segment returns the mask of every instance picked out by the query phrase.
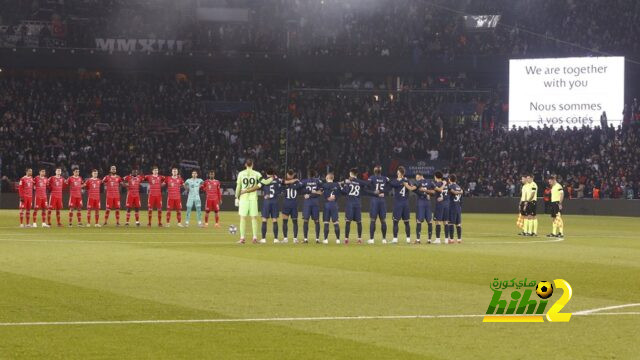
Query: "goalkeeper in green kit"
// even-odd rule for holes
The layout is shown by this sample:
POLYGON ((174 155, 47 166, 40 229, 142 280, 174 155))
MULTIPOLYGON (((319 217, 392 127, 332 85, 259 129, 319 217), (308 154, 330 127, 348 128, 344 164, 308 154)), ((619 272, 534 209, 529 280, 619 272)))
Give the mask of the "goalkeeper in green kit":
POLYGON ((261 186, 271 183, 272 179, 263 179, 262 175, 258 172, 253 170, 253 162, 250 158, 245 161, 245 169, 238 174, 235 195, 236 199, 234 204, 239 208, 240 224, 240 237, 239 244, 245 244, 245 227, 246 217, 251 217, 253 239, 253 243, 257 243, 258 225, 258 218, 259 214, 258 207, 258 197, 256 192, 261 186))
POLYGON ((190 216, 193 208, 195 205, 197 217, 198 226, 202 227, 201 214, 201 207, 200 190, 203 180, 198 177, 198 172, 195 170, 193 170, 190 178, 184 183, 184 187, 188 190, 188 196, 186 208, 186 213, 185 226, 189 226, 190 216))

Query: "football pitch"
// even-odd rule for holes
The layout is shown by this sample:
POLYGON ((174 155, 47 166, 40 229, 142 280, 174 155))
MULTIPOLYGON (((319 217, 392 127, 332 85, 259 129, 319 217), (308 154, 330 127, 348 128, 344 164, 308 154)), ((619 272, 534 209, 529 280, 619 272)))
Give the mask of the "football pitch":
MULTIPOLYGON (((239 224, 236 213, 222 213, 222 228, 177 228, 174 222, 170 228, 133 227, 18 229, 18 211, 0 210, 0 359, 41 358, 53 359, 120 358, 310 359, 527 358, 637 358, 640 350, 640 228, 637 218, 565 216, 565 240, 516 236, 516 215, 463 214, 463 245, 405 245, 404 226, 400 225, 399 245, 381 245, 379 232, 375 245, 336 245, 331 231, 330 244, 234 244, 238 236, 227 234, 229 224, 239 224), (494 279, 567 280, 571 285, 574 295, 562 311, 574 313, 569 323, 482 323, 493 293, 489 286, 494 279)), ((550 232, 548 217, 540 215, 540 235, 550 232)), ((368 218, 364 218, 364 232, 368 238, 368 218)), ((350 234, 354 241, 355 223, 350 234)))

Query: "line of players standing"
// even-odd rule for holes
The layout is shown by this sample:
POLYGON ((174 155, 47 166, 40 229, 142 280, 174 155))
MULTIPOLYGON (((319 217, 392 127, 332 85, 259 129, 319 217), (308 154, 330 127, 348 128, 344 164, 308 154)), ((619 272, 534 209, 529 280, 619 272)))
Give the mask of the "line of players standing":
MULTIPOLYGON (((40 170, 38 176, 32 177, 32 169, 27 169, 25 176, 20 179, 18 190, 20 198, 20 227, 37 227, 37 212, 41 209, 42 227, 50 227, 52 211, 55 210, 57 225, 62 226, 60 213, 63 208, 63 189, 69 188, 69 226, 72 226, 74 209, 76 210, 78 226, 83 226, 81 212, 83 207, 82 194, 84 188, 88 192, 87 201, 87 226, 91 225, 91 212, 94 211, 95 226, 100 228, 99 215, 101 207, 101 189, 103 185, 106 191, 106 202, 103 226, 108 223, 111 209, 115 211, 116 226, 120 226, 120 212, 121 201, 120 192, 121 186, 127 188, 126 206, 127 210, 125 226, 130 224, 131 209, 135 211, 136 226, 140 226, 139 211, 141 206, 140 187, 142 182, 149 183, 148 208, 148 226, 151 226, 153 209, 158 211, 158 226, 162 226, 162 211, 163 207, 162 188, 167 187, 167 203, 166 226, 170 223, 172 210, 176 211, 178 226, 182 226, 181 211, 182 207, 181 194, 183 187, 188 188, 178 173, 178 169, 173 167, 171 176, 159 175, 158 167, 153 167, 151 175, 139 175, 137 169, 132 170, 131 174, 122 178, 117 174, 115 166, 111 166, 109 175, 98 179, 98 170, 93 168, 90 179, 83 179, 79 174, 79 169, 73 169, 73 175, 65 179, 60 168, 55 169, 55 176, 47 177, 44 169, 40 170), (31 224, 31 211, 33 207, 33 224, 31 224), (33 197, 35 189, 35 202, 33 197)), ((194 192, 198 194, 193 203, 198 213, 198 224, 202 225, 200 217, 200 202, 199 191, 204 190, 206 194, 205 213, 205 222, 204 226, 208 226, 209 212, 215 212, 215 226, 219 227, 219 206, 222 202, 220 183, 215 177, 215 171, 209 171, 209 179, 203 181, 197 178, 197 171, 192 171, 193 183, 198 185, 194 192)), ((188 211, 190 212, 192 203, 188 202, 188 211)), ((189 213, 187 213, 187 226, 189 213)))
POLYGON ((432 243, 433 228, 432 219, 436 222, 434 244, 441 244, 441 229, 444 228, 444 243, 454 243, 454 225, 457 232, 457 242, 462 243, 461 208, 462 189, 456 182, 456 175, 450 175, 446 180, 441 172, 436 172, 433 180, 427 179, 421 174, 417 174, 414 182, 406 178, 404 166, 398 167, 395 180, 382 175, 382 168, 376 165, 373 175, 367 180, 359 179, 357 169, 351 169, 348 178, 341 182, 335 182, 334 173, 328 173, 322 181, 315 170, 309 170, 307 179, 297 180, 293 170, 289 170, 284 179, 277 178, 273 170, 267 171, 267 176, 274 179, 269 185, 262 185, 263 202, 262 211, 262 243, 266 242, 267 225, 270 219, 273 225, 274 243, 278 243, 279 194, 284 194, 282 213, 283 242, 288 242, 288 220, 292 218, 294 243, 298 243, 298 211, 297 198, 300 194, 304 197, 302 214, 303 220, 303 242, 308 244, 309 220, 313 220, 315 227, 315 241, 320 244, 320 208, 319 199, 324 197, 324 203, 322 221, 324 225, 323 243, 328 245, 329 229, 332 223, 337 244, 341 244, 337 197, 346 196, 344 244, 348 244, 352 221, 356 223, 358 243, 362 243, 361 200, 363 195, 370 196, 370 223, 368 244, 373 244, 377 220, 381 222, 382 244, 387 243, 386 204, 385 198, 393 189, 393 236, 392 243, 398 243, 399 221, 404 223, 407 244, 411 242, 409 195, 412 190, 417 196, 416 221, 416 234, 415 243, 421 243, 422 222, 428 222, 428 243, 432 243), (437 200, 432 218, 431 200, 432 195, 437 200))

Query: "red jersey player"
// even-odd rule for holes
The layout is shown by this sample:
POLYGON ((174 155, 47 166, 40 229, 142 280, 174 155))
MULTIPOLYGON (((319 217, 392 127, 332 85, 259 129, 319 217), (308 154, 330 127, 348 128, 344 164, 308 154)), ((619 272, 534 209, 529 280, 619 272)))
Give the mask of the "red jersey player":
POLYGON ((135 214, 136 226, 140 226, 139 217, 139 210, 141 206, 140 195, 140 185, 144 178, 144 177, 138 174, 138 169, 133 169, 131 174, 126 176, 124 179, 124 185, 128 189, 126 201, 127 212, 126 215, 126 221, 125 225, 129 227, 130 220, 130 216, 131 208, 135 208, 135 214))
POLYGON ((157 208, 158 214, 158 226, 162 226, 162 195, 161 190, 164 181, 164 177, 158 174, 158 167, 154 166, 152 169, 152 175, 145 176, 145 181, 149 183, 148 208, 148 226, 151 226, 152 215, 152 211, 157 208))
POLYGON ((82 202, 82 189, 84 186, 83 179, 79 175, 79 169, 75 168, 73 171, 73 175, 66 179, 66 184, 69 188, 70 195, 69 200, 69 226, 72 226, 73 214, 73 210, 76 209, 77 213, 77 218, 78 226, 82 226, 81 218, 82 202))
POLYGON ((105 186, 106 190, 106 208, 104 222, 103 226, 107 225, 111 208, 115 209, 116 226, 120 226, 119 220, 120 216, 119 212, 121 200, 120 197, 120 183, 122 182, 122 178, 116 174, 116 166, 112 165, 110 168, 110 174, 104 177, 103 182, 105 186))
POLYGON ((215 227, 219 227, 219 207, 222 203, 221 191, 220 182, 215 179, 215 171, 210 169, 209 174, 209 178, 205 181, 201 187, 206 193, 205 216, 205 227, 208 227, 209 214, 211 210, 215 212, 215 227))
POLYGON ((20 200, 20 227, 31 227, 30 216, 31 206, 32 208, 34 181, 32 175, 32 169, 27 167, 25 176, 21 178, 19 184, 18 189, 20 200), (25 212, 26 214, 26 220, 25 217, 25 212))
POLYGON ((86 180, 85 185, 88 190, 87 211, 87 226, 91 226, 91 211, 94 210, 95 212, 95 227, 100 227, 99 221, 100 201, 101 201, 100 196, 102 180, 98 178, 98 169, 93 169, 91 173, 92 177, 86 180))
POLYGON ((48 187, 50 190, 49 206, 48 215, 48 224, 51 225, 51 211, 56 209, 56 218, 58 226, 62 226, 60 216, 60 212, 63 208, 62 201, 62 194, 64 187, 65 183, 65 179, 61 175, 62 171, 61 168, 55 168, 55 176, 48 178, 48 187))
POLYGON ((46 170, 42 169, 39 172, 39 176, 34 178, 35 190, 35 199, 33 215, 33 226, 36 227, 37 225, 36 223, 37 211, 41 209, 41 213, 42 225, 44 227, 49 227, 46 220, 46 212, 48 208, 47 197, 48 178, 46 176, 46 170))
POLYGON ((172 168, 172 176, 165 178, 165 183, 167 186, 167 207, 166 226, 170 226, 171 210, 175 210, 177 215, 178 226, 181 227, 183 226, 181 222, 181 195, 182 187, 184 183, 183 179, 179 176, 177 168, 172 168))

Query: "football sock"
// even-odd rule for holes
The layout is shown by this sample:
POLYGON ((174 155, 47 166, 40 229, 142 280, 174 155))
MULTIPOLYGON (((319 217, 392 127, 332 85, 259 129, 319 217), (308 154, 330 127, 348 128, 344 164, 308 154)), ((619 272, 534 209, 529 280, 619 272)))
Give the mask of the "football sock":
POLYGON ((240 217, 240 226, 239 224, 240 230, 240 237, 241 239, 245 239, 245 223, 246 221, 245 217, 240 217))
POLYGON ((397 238, 398 233, 399 229, 399 225, 398 227, 399 222, 397 220, 393 220, 393 237, 394 239, 397 238))
POLYGON ((202 219, 202 212, 201 207, 196 207, 196 213, 197 221, 200 223, 202 219))
POLYGON ((533 234, 537 234, 538 230, 538 220, 537 218, 532 220, 533 222, 533 234))
POLYGON ((279 230, 277 221, 273 221, 272 226, 273 224, 273 229, 274 239, 277 239, 278 237, 279 230))
POLYGON ((381 227, 381 228, 383 239, 386 239, 387 231, 387 227, 386 220, 382 220, 381 227))
POLYGON ((192 210, 192 208, 188 208, 185 215, 185 220, 188 224, 190 222, 190 218, 192 210))
POLYGON ((457 225, 456 227, 457 233, 457 239, 460 240, 462 236, 462 227, 461 225, 457 225))
POLYGON ((288 234, 288 218, 283 218, 282 223, 283 234, 284 238, 287 238, 288 234))
POLYGON ((208 223, 209 221, 209 215, 210 211, 205 211, 205 223, 208 223))
POLYGON ((252 232, 253 238, 257 238, 258 232, 258 221, 256 218, 252 218, 251 222, 252 228, 252 232))
POLYGON ((420 240, 421 234, 420 236, 422 226, 421 222, 417 222, 416 225, 416 239, 419 240, 420 240))
POLYGON ((358 239, 361 239, 362 237, 362 224, 361 222, 357 222, 357 229, 358 235, 358 239))
POLYGON ((136 222, 139 222, 140 220, 140 216, 139 211, 137 208, 135 211, 135 218, 136 222))
POLYGON ((69 224, 72 224, 73 216, 73 212, 71 209, 68 213, 69 220, 69 224))
POLYGON ((267 228, 267 224, 266 220, 263 220, 261 225, 261 229, 262 239, 266 238, 267 228))
MULTIPOLYGON (((116 223, 120 224, 119 223, 120 217, 120 212, 119 210, 115 210, 115 215, 116 223)), ((178 210, 178 221, 180 221, 180 213, 178 210)))
POLYGON ((215 219, 216 223, 219 223, 219 213, 217 212, 215 212, 215 219))
POLYGON ((451 224, 449 224, 449 229, 450 239, 454 239, 454 233, 455 225, 451 224))
POLYGON ((427 224, 428 228, 428 239, 431 239, 432 238, 433 228, 433 224, 431 223, 429 223, 427 224))
POLYGON ((444 238, 447 239, 449 238, 449 228, 448 224, 444 224, 444 238))
POLYGON ((57 224, 61 224, 61 214, 60 210, 56 210, 56 216, 57 224))
POLYGON ((315 221, 315 231, 316 239, 319 239, 320 237, 320 223, 319 221, 315 221))
POLYGON ((157 211, 158 219, 158 224, 161 224, 162 214, 162 210, 158 209, 157 211))
POLYGON ((324 223, 324 239, 328 239, 329 235, 329 223, 324 223))
POLYGON ((558 217, 558 230, 559 234, 563 234, 564 233, 563 230, 563 220, 559 215, 558 217))
POLYGON ((552 234, 555 235, 557 234, 557 222, 558 221, 554 220, 552 228, 552 234))
POLYGON ((308 239, 308 233, 309 227, 308 220, 305 220, 303 224, 303 234, 305 239, 308 239))
POLYGON ((298 223, 297 219, 292 219, 293 227, 294 238, 297 238, 298 234, 298 223))
POLYGON ((110 211, 108 208, 105 212, 105 215, 104 222, 107 223, 110 216, 110 211))
POLYGON ((87 224, 90 224, 91 222, 91 210, 88 210, 87 213, 87 224))
POLYGON ((439 239, 441 234, 441 226, 440 224, 436 224, 435 229, 436 234, 436 238, 439 239))
POLYGON ((171 212, 172 211, 168 210, 166 216, 166 223, 169 224, 170 222, 171 216, 171 212))
POLYGON ((94 221, 95 219, 95 224, 98 224, 99 222, 99 210, 95 210, 94 221))
POLYGON ((80 223, 81 223, 81 210, 77 210, 77 222, 80 223))
POLYGON ((407 219, 407 221, 404 221, 406 237, 409 238, 410 238, 410 223, 407 219))
POLYGON ((336 239, 340 239, 340 230, 339 223, 334 223, 334 231, 336 238, 336 239))
POLYGON ((370 235, 370 239, 374 239, 375 229, 376 228, 375 224, 375 220, 370 222, 370 230, 369 228, 370 235))
POLYGON ((126 223, 129 223, 130 219, 131 212, 129 208, 126 213, 126 223))

